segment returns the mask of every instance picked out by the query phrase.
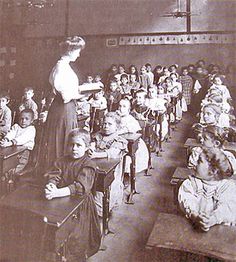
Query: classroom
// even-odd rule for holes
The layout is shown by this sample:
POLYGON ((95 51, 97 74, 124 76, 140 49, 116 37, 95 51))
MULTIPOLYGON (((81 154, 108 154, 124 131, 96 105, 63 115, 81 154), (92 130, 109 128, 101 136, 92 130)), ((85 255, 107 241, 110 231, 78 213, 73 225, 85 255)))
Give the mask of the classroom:
POLYGON ((0 262, 209 262, 236 261, 235 239, 236 235, 236 86, 236 0, 0 0, 0 262))

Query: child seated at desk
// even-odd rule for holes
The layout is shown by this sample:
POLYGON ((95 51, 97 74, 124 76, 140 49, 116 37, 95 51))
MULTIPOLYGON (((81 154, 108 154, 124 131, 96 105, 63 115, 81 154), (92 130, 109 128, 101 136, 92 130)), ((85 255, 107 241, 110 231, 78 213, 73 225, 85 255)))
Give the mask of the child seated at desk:
POLYGON ((77 195, 85 198, 79 209, 76 221, 76 225, 74 231, 72 231, 67 242, 68 248, 68 261, 78 262, 79 261, 84 262, 87 257, 91 256, 97 252, 99 248, 101 240, 101 235, 99 221, 93 196, 95 192, 94 184, 96 176, 96 166, 90 159, 86 152, 89 146, 90 140, 90 134, 86 130, 80 129, 73 129, 69 135, 68 144, 68 155, 60 158, 55 162, 55 166, 52 170, 54 172, 48 172, 49 180, 45 188, 45 197, 49 200, 54 198, 77 195))
MULTIPOLYGON (((223 112, 221 107, 215 104, 211 103, 210 103, 203 106, 202 111, 200 114, 200 123, 204 125, 214 125, 218 126, 222 128, 227 128, 230 126, 229 117, 226 117, 225 118, 225 114, 223 112)), ((227 116, 227 113, 226 115, 227 116)))
POLYGON ((231 98, 230 93, 228 89, 224 84, 223 86, 223 81, 224 77, 222 75, 216 74, 213 78, 213 84, 209 89, 206 96, 207 96, 211 93, 215 91, 220 93, 223 97, 223 99, 227 101, 227 100, 231 100, 231 98))
POLYGON ((147 94, 145 89, 142 88, 137 91, 136 92, 134 96, 135 100, 133 105, 132 107, 132 111, 131 113, 134 118, 139 121, 140 125, 143 127, 141 123, 141 121, 146 121, 148 120, 148 116, 150 112, 149 108, 147 107, 145 103, 146 101, 146 96, 147 94))
POLYGON ((236 202, 235 198, 236 190, 236 184, 230 177, 235 174, 235 158, 230 157, 217 145, 221 142, 208 130, 204 132, 204 148, 199 152, 198 159, 195 165, 195 173, 183 182, 179 189, 178 198, 180 207, 188 219, 190 219, 194 226, 204 231, 208 231, 213 226, 219 224, 232 225, 236 225, 236 202))
MULTIPOLYGON (((150 86, 148 89, 148 96, 146 99, 146 104, 152 113, 153 117, 156 117, 156 114, 163 114, 166 112, 167 108, 166 109, 167 101, 163 95, 159 94, 156 86, 150 86)), ((162 124, 162 130, 161 139, 164 140, 164 139, 168 133, 168 121, 166 113, 165 115, 163 115, 163 116, 161 124, 162 124)), ((156 134, 159 136, 160 125, 159 122, 156 126, 155 131, 156 129, 156 134)))
POLYGON ((34 114, 34 119, 32 120, 37 120, 38 118, 38 107, 36 103, 33 99, 34 93, 34 89, 32 87, 28 87, 24 89, 24 91, 23 100, 19 107, 19 112, 20 112, 25 109, 30 109, 32 110, 34 114))
POLYGON ((0 95, 0 139, 2 139, 6 133, 10 130, 12 120, 12 116, 10 108, 6 105, 8 104, 10 99, 8 94, 4 92, 1 92, 0 95))
POLYGON ((236 164, 234 155, 230 152, 223 149, 223 145, 225 141, 227 136, 227 132, 223 129, 217 126, 207 126, 205 127, 199 128, 196 133, 198 137, 198 139, 202 145, 202 146, 193 147, 191 151, 191 153, 188 160, 188 167, 192 169, 195 169, 197 164, 199 160, 199 156, 205 147, 209 149, 213 152, 214 151, 222 151, 227 157, 231 163, 232 166, 234 171, 236 170, 236 164))
POLYGON ((111 111, 116 111, 118 108, 119 101, 121 100, 121 95, 120 88, 118 86, 118 82, 114 79, 112 79, 109 84, 109 89, 107 93, 106 91, 106 95, 108 106, 108 110, 111 111))
MULTIPOLYGON (((141 128, 139 122, 130 114, 131 106, 131 102, 126 98, 120 100, 118 111, 117 109, 118 116, 119 114, 121 118, 121 125, 119 130, 118 131, 121 135, 129 133, 136 133, 141 131, 141 128)), ((139 139, 138 149, 137 150, 135 156, 136 160, 136 164, 135 168, 137 173, 140 172, 144 171, 148 169, 149 153, 147 147, 145 143, 142 139, 139 139)), ((126 173, 130 171, 126 169, 126 173)))
POLYGON ((122 74, 120 78, 121 80, 120 88, 120 92, 124 98, 125 95, 126 96, 132 97, 131 96, 131 90, 132 86, 129 85, 129 81, 128 78, 129 78, 127 74, 122 74))
POLYGON ((18 163, 15 168, 14 168, 10 171, 14 174, 16 174, 23 170, 27 164, 29 159, 30 153, 33 150, 35 142, 36 130, 34 126, 32 125, 34 118, 34 112, 30 109, 25 109, 20 112, 19 119, 19 124, 14 124, 5 136, 0 142, 0 146, 4 147, 15 146, 13 145, 20 146, 24 146, 29 150, 25 150, 18 158, 18 163))
POLYGON ((103 110, 107 108, 107 101, 105 97, 104 96, 104 90, 100 90, 99 92, 94 93, 93 97, 89 100, 89 104, 90 103, 92 108, 95 108, 99 110, 103 110))
POLYGON ((99 84, 99 85, 103 90, 104 86, 104 85, 102 81, 100 80, 102 80, 101 75, 97 74, 94 79, 94 82, 99 84))
MULTIPOLYGON (((116 158, 122 159, 123 154, 127 149, 127 141, 123 138, 118 135, 118 130, 120 126, 120 117, 114 112, 108 112, 104 117, 103 126, 102 131, 94 135, 94 144, 92 144, 88 152, 89 156, 93 159, 98 158, 102 158, 113 159, 118 159, 116 158)), ((115 171, 115 178, 111 185, 110 198, 110 208, 111 210, 116 206, 121 204, 123 197, 123 191, 122 170, 121 164, 118 165, 115 171)), ((97 191, 96 195, 95 200, 97 207, 98 212, 101 217, 102 215, 102 193, 97 191)))

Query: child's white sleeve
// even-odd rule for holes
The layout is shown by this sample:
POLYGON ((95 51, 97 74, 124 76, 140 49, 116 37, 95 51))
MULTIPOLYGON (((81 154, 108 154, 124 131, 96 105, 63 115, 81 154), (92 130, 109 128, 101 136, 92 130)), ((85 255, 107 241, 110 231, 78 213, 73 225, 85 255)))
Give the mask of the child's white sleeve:
POLYGON ((26 128, 25 128, 24 132, 23 132, 15 137, 14 139, 16 143, 16 145, 24 145, 29 143, 33 143, 34 145, 34 140, 36 135, 36 131, 34 126, 30 126, 26 128))
POLYGON ((192 147, 191 153, 188 160, 188 168, 195 169, 198 163, 199 157, 202 151, 202 148, 200 147, 194 147, 193 149, 192 147))
POLYGON ((8 132, 5 137, 7 139, 10 141, 14 139, 15 139, 17 131, 19 127, 19 125, 18 124, 14 124, 8 132))
POLYGON ((234 181, 228 181, 229 186, 223 189, 223 192, 220 192, 219 196, 219 200, 218 200, 216 209, 214 210, 212 214, 216 217, 217 221, 217 225, 223 223, 229 225, 236 225, 236 197, 235 199, 236 191, 236 185, 234 181))
POLYGON ((178 199, 179 205, 181 209, 189 219, 192 213, 197 214, 199 210, 198 200, 197 199, 195 195, 194 189, 190 180, 191 179, 186 179, 182 184, 179 189, 178 194, 178 199))

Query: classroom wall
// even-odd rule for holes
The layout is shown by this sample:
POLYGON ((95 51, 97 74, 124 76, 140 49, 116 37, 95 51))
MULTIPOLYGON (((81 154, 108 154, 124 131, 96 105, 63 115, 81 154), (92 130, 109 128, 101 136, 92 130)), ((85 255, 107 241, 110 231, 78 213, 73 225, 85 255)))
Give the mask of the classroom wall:
POLYGON ((106 37, 86 37, 86 47, 82 52, 81 57, 77 63, 83 75, 89 72, 94 73, 99 72, 103 72, 113 63, 117 64, 121 63, 127 66, 134 64, 139 67, 148 62, 154 66, 158 64, 167 65, 175 63, 179 64, 180 66, 195 62, 200 59, 205 59, 209 63, 216 63, 222 65, 227 65, 234 62, 236 57, 235 46, 229 44, 225 45, 213 44, 180 45, 163 45, 147 46, 149 45, 141 46, 128 46, 106 47, 106 37))
MULTIPOLYGON (((167 65, 175 63, 179 64, 181 66, 193 63, 200 59, 205 59, 207 63, 215 63, 226 66, 229 64, 235 63, 236 54, 234 45, 227 44, 223 45, 215 44, 177 45, 133 46, 106 47, 106 37, 93 36, 95 37, 85 37, 86 43, 86 48, 82 51, 81 56, 73 65, 74 68, 78 74, 81 82, 85 81, 85 76, 89 73, 94 74, 99 73, 103 73, 114 63, 118 64, 121 63, 126 65, 127 67, 131 64, 135 64, 138 68, 142 65, 148 62, 154 66, 158 64, 167 65)), ((33 85, 39 90, 50 88, 48 81, 50 71, 56 62, 60 55, 58 45, 61 39, 53 39, 47 40, 33 39, 25 41, 23 39, 21 43, 21 48, 19 48, 18 57, 17 61, 20 66, 18 66, 18 88, 21 88, 25 85, 33 85)))
MULTIPOLYGON (((209 62, 227 65, 235 61, 235 48, 231 45, 206 44, 188 45, 123 46, 111 47, 106 47, 106 39, 115 37, 119 39, 119 35, 111 35, 119 33, 145 33, 182 31, 186 30, 185 18, 164 18, 159 16, 166 12, 175 11, 176 0, 73 0, 69 0, 69 24, 68 33, 82 35, 86 38, 86 48, 82 52, 80 59, 75 63, 74 67, 82 81, 87 73, 101 73, 107 70, 112 63, 123 63, 127 66, 133 63, 139 67, 143 64, 149 62, 154 66, 158 64, 167 65, 174 63, 181 65, 192 63, 202 58, 209 62), (100 36, 96 34, 108 34, 105 36, 100 36)), ((14 9, 14 14, 9 22, 13 25, 22 26, 22 38, 17 41, 17 86, 13 88, 21 89, 26 85, 33 85, 39 90, 49 88, 48 77, 51 69, 59 57, 58 42, 62 40, 66 32, 66 0, 55 1, 55 7, 48 9, 38 9, 26 10, 22 7, 14 9)), ((202 30, 222 30, 231 29, 235 22, 235 17, 231 14, 235 11, 236 1, 232 0, 192 0, 192 12, 200 16, 192 16, 193 29, 197 31, 202 30)), ((182 0, 183 8, 186 0, 182 0)))

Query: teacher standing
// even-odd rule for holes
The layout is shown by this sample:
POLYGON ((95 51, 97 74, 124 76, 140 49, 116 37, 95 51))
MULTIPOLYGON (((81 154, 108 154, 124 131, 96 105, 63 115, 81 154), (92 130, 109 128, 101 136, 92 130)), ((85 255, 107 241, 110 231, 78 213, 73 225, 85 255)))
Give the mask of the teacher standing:
POLYGON ((49 81, 52 86, 55 97, 51 105, 49 110, 43 137, 43 146, 41 149, 42 156, 47 162, 42 164, 50 168, 56 159, 66 154, 67 152, 67 145, 69 132, 78 126, 77 121, 75 99, 78 99, 82 96, 79 92, 79 80, 76 74, 70 65, 70 62, 74 62, 80 55, 81 50, 85 47, 85 40, 79 36, 67 37, 66 40, 60 44, 62 51, 61 57, 52 70, 49 79, 49 81))

